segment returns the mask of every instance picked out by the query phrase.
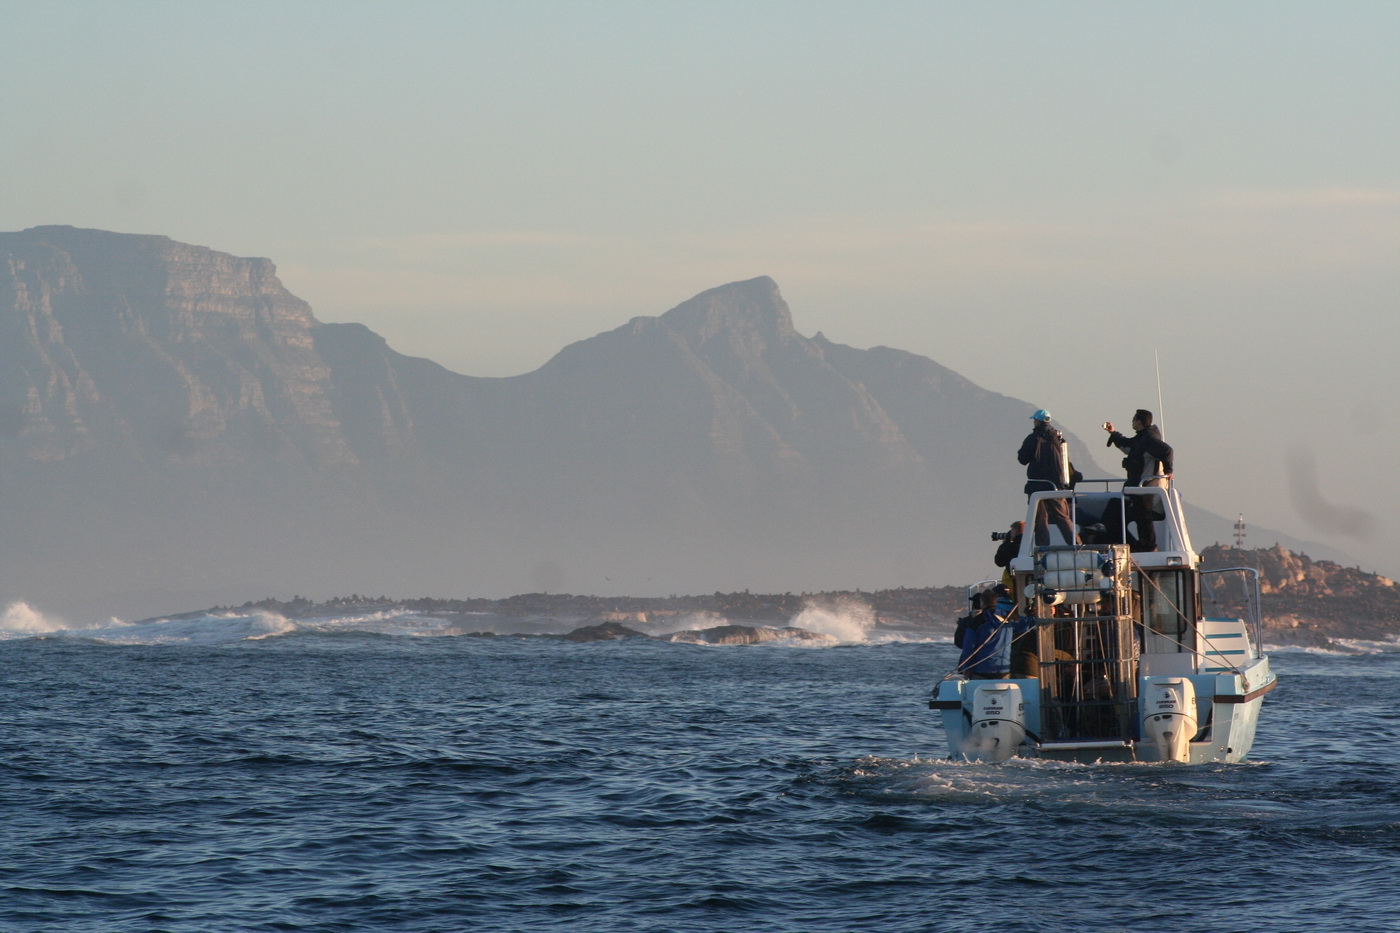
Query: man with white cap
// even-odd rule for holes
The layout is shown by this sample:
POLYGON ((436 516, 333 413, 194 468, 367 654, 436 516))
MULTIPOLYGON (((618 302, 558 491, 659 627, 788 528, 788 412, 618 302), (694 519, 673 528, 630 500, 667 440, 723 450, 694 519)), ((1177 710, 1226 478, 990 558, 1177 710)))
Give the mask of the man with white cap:
MULTIPOLYGON (((1051 415, 1046 409, 1039 409, 1030 416, 1035 425, 1018 452, 1018 461, 1027 467, 1025 490, 1028 497, 1036 492, 1071 488, 1072 467, 1069 461, 1063 434, 1051 426, 1051 415)), ((1079 543, 1069 516, 1068 503, 1064 500, 1049 500, 1037 511, 1035 532, 1037 544, 1048 544, 1048 518, 1060 530, 1066 544, 1079 543)))

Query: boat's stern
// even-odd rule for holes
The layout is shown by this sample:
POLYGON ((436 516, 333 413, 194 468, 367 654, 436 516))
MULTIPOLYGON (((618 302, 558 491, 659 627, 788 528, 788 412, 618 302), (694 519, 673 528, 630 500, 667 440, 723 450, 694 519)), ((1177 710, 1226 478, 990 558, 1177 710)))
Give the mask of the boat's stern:
POLYGON ((940 711, 953 757, 974 761, 997 762, 1032 753, 1036 740, 1033 724, 1038 722, 1038 682, 1032 679, 972 680, 957 675, 941 681, 930 701, 930 708, 940 711))

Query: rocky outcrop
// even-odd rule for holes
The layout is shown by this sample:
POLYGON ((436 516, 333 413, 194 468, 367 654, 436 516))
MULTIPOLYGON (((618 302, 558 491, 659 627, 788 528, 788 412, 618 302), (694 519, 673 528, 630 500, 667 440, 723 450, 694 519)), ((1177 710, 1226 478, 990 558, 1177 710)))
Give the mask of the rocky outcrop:
POLYGON ((577 628, 566 634, 555 636, 549 636, 568 641, 581 642, 609 641, 632 638, 649 638, 650 636, 627 627, 615 622, 606 622, 598 624, 577 628))
POLYGON ((1325 560, 1315 560, 1277 545, 1267 549, 1240 549, 1216 544, 1201 552, 1204 567, 1249 567, 1258 571, 1261 591, 1262 612, 1267 637, 1279 642, 1304 645, 1323 645, 1338 639, 1386 640, 1400 637, 1400 588, 1389 578, 1325 560))
MULTIPOLYGON (((563 637, 578 641, 612 640, 617 638, 656 637, 679 643, 722 645, 760 644, 779 640, 831 642, 832 637, 788 624, 809 608, 827 606, 857 606, 868 609, 875 622, 913 632, 950 635, 955 618, 967 611, 963 587, 940 587, 794 594, 719 593, 695 596, 648 597, 529 594, 500 599, 439 599, 395 600, 354 596, 318 603, 299 598, 288 602, 269 600, 190 613, 192 617, 232 611, 269 610, 290 618, 327 617, 402 610, 467 619, 488 615, 506 620, 592 620, 563 637), (723 624, 652 637, 635 628, 678 618, 727 620, 723 624)), ((1245 550, 1215 545, 1201 553, 1204 568, 1250 567, 1259 571, 1266 642, 1273 645, 1336 646, 1347 639, 1386 640, 1400 638, 1400 588, 1387 578, 1280 548, 1245 550)))
POLYGON ((725 646, 762 644, 776 642, 801 642, 834 643, 835 639, 830 636, 812 632, 798 627, 786 626, 779 628, 731 624, 704 629, 680 632, 669 636, 667 640, 677 643, 725 646))

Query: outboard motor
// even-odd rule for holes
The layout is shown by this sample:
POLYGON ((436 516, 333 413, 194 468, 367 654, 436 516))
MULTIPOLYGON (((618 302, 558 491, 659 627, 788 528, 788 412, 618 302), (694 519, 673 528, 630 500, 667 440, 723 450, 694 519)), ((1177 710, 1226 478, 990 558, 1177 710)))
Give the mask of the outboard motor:
POLYGON ((1154 677, 1147 680, 1140 699, 1143 716, 1143 734, 1145 745, 1156 750, 1158 761, 1188 762, 1190 758, 1190 742, 1198 730, 1195 693, 1193 683, 1185 677, 1154 677))
POLYGON ((961 754, 971 761, 1002 762, 1012 757, 1025 738, 1024 705, 1019 685, 1007 682, 991 682, 975 687, 971 702, 971 724, 961 748, 961 754))

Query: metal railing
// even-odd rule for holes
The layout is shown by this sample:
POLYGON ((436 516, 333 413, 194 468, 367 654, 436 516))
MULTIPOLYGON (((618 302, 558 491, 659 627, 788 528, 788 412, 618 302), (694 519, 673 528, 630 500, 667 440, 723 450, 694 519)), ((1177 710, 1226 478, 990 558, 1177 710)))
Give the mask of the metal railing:
MULTIPOLYGON (((1040 514, 1046 500, 1059 500, 1067 502, 1069 509, 1069 520, 1076 528, 1080 527, 1080 501, 1089 497, 1110 496, 1108 507, 1117 509, 1116 520, 1110 524, 1118 531, 1116 537, 1097 541, 1102 544, 1128 544, 1128 523, 1136 517, 1130 515, 1128 506, 1129 497, 1150 498, 1160 505, 1166 530, 1166 540, 1158 544, 1158 550, 1189 551, 1191 547, 1183 515, 1183 505, 1178 493, 1168 477, 1159 474, 1145 479, 1162 481, 1168 485, 1126 486, 1126 480, 1119 478, 1088 478, 1080 480, 1073 489, 1063 490, 1046 489, 1032 494, 1027 508, 1026 527, 1032 530, 1054 525, 1051 516, 1040 514), (1084 486, 1098 487, 1086 492, 1084 486)), ((1022 553, 1026 555, 1034 544, 1034 535, 1028 535, 1022 553)), ((1106 508, 1098 517, 1099 522, 1107 524, 1108 513, 1106 508)))
POLYGON ((1231 614, 1244 620, 1251 644, 1251 658, 1260 657, 1263 649, 1262 632, 1262 611, 1258 569, 1249 567, 1233 567, 1201 571, 1201 584, 1203 601, 1208 600, 1223 613, 1231 614), (1232 579, 1238 582, 1238 596, 1231 602, 1229 590, 1232 579))

